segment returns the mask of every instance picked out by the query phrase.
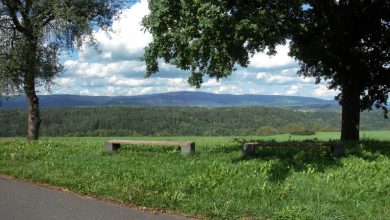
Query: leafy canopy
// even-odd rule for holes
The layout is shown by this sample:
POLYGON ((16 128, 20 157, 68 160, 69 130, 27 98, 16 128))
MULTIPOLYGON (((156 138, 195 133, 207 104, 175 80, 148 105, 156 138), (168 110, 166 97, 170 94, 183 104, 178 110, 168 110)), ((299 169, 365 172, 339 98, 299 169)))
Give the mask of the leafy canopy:
POLYGON ((262 0, 250 1, 234 0, 224 1, 198 0, 149 0, 149 6, 151 13, 143 19, 144 28, 153 35, 153 41, 147 48, 144 56, 147 66, 147 77, 158 71, 158 63, 160 59, 181 69, 191 71, 189 83, 198 87, 202 84, 204 75, 218 79, 230 76, 237 66, 248 67, 249 59, 254 53, 266 51, 271 55, 276 54, 275 45, 290 43, 290 55, 298 60, 301 68, 298 74, 308 77, 315 77, 318 83, 322 80, 326 80, 331 88, 340 89, 344 82, 352 80, 358 82, 362 97, 361 109, 370 109, 374 103, 379 107, 384 108, 390 91, 390 75, 389 71, 390 37, 389 33, 390 23, 390 1, 381 0, 348 1, 344 0, 322 1, 301 0, 287 1, 262 0))
POLYGON ((50 84, 55 76, 63 71, 63 67, 59 63, 59 57, 61 52, 74 50, 80 47, 84 40, 89 40, 92 44, 96 45, 93 35, 94 28, 100 28, 108 30, 121 6, 126 1, 108 0, 66 0, 62 1, 54 0, 0 0, 0 94, 4 95, 21 92, 24 88, 27 74, 33 74, 36 85, 43 83, 50 84))

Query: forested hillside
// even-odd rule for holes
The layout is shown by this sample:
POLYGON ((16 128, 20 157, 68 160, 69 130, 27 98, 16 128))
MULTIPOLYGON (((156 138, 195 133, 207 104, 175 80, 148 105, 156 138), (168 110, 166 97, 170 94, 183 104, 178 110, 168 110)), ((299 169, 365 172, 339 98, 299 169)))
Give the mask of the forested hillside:
MULTIPOLYGON (((339 131, 341 114, 337 112, 311 111, 300 111, 288 109, 261 107, 202 108, 198 107, 86 107, 84 108, 50 108, 42 109, 42 135, 47 136, 146 136, 150 135, 157 136, 172 136, 195 135, 207 136, 230 135, 270 135, 284 133, 310 133, 310 131, 339 131)), ((26 110, 16 109, 12 110, 0 110, 0 136, 25 136, 27 116, 26 110)), ((390 120, 385 120, 381 111, 362 113, 362 130, 390 130, 390 120)))
MULTIPOLYGON (((217 94, 201 92, 183 92, 176 92, 152 94, 132 96, 90 96, 68 95, 43 95, 39 97, 41 107, 73 107, 124 106, 161 106, 189 107, 193 106, 212 107, 266 106, 267 107, 290 107, 306 109, 336 109, 340 107, 335 100, 324 100, 310 97, 292 96, 268 95, 243 95, 221 94, 217 94)), ((27 99, 23 96, 11 96, 8 100, 0 104, 1 107, 6 109, 27 108, 27 99)))

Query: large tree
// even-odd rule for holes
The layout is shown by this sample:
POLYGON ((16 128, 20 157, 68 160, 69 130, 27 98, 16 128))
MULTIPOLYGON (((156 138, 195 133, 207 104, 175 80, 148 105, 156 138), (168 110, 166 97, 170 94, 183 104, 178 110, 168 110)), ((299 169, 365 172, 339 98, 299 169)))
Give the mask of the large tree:
POLYGON ((43 84, 50 85, 54 77, 63 71, 63 66, 60 65, 59 60, 60 53, 68 50, 72 51, 80 47, 84 40, 88 40, 94 45, 93 31, 96 27, 108 30, 123 1, 108 0, 2 0, 0 2, 0 93, 2 96, 11 94, 24 93, 28 100, 28 120, 27 139, 38 139, 41 120, 39 110, 39 100, 37 94, 36 87, 43 84))
POLYGON ((390 2, 386 0, 333 0, 325 1, 303 0, 285 1, 263 0, 248 1, 236 0, 221 1, 201 0, 149 0, 150 14, 144 18, 143 24, 153 37, 153 41, 147 48, 144 56, 147 66, 147 77, 158 71, 158 63, 160 59, 181 69, 191 71, 189 83, 198 87, 202 84, 204 75, 218 79, 230 76, 237 66, 247 67, 251 56, 258 52, 268 51, 270 55, 276 54, 275 47, 279 44, 290 43, 290 55, 299 61, 301 67, 298 74, 308 77, 315 77, 317 83, 325 79, 330 89, 340 89, 340 94, 336 97, 342 106, 342 140, 359 140, 360 111, 370 109, 374 106, 386 110, 386 104, 390 90, 390 2))

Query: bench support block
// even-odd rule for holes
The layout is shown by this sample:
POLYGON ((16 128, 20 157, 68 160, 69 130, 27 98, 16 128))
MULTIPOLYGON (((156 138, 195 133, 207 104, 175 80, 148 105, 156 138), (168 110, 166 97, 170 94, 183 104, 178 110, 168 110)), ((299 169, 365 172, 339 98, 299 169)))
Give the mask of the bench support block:
POLYGON ((180 149, 181 147, 181 154, 184 155, 191 154, 195 153, 195 143, 189 143, 189 144, 181 146, 180 149))
POLYGON ((245 145, 244 143, 243 151, 244 155, 249 156, 254 155, 255 153, 255 147, 257 146, 256 144, 246 143, 245 145))
POLYGON ((112 152, 120 148, 120 144, 114 143, 106 143, 106 152, 112 152))
POLYGON ((335 157, 340 157, 345 155, 345 149, 343 145, 341 144, 336 144, 332 146, 331 147, 331 151, 335 157))

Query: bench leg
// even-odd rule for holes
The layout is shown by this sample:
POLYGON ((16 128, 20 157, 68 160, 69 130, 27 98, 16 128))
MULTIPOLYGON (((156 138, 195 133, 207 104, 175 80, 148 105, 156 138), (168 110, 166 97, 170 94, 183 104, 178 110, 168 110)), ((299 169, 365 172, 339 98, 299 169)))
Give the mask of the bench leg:
POLYGON ((181 146, 181 154, 184 155, 191 154, 195 153, 195 143, 190 143, 192 144, 186 144, 188 145, 181 146))
POLYGON ((343 145, 341 144, 337 144, 332 146, 331 147, 331 152, 332 152, 334 156, 339 157, 344 156, 345 154, 345 149, 343 145))
POLYGON ((112 152, 120 148, 120 144, 112 143, 106 143, 106 152, 112 152))
POLYGON ((243 149, 243 151, 244 155, 248 156, 256 154, 255 153, 255 145, 251 144, 244 144, 243 149))

